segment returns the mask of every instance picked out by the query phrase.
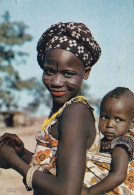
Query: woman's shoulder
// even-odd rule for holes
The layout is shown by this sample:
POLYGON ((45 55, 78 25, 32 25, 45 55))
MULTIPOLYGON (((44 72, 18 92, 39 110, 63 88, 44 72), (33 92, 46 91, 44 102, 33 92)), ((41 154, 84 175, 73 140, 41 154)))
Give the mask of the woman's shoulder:
POLYGON ((91 113, 90 109, 84 104, 81 102, 75 102, 72 104, 70 104, 64 108, 62 115, 63 118, 64 116, 68 115, 67 118, 81 116, 81 119, 85 117, 83 116, 88 116, 88 118, 91 113))
POLYGON ((80 116, 82 120, 82 118, 84 118, 89 120, 89 118, 93 118, 94 119, 93 113, 93 109, 89 104, 85 97, 83 96, 78 96, 74 98, 67 102, 66 107, 65 105, 62 115, 63 118, 66 115, 70 115, 67 117, 75 117, 80 116))
POLYGON ((74 103, 78 103, 78 102, 83 104, 86 105, 92 112, 94 110, 90 105, 86 98, 83 96, 77 96, 73 98, 66 103, 66 105, 69 105, 74 103))
POLYGON ((81 136, 86 136, 86 137, 91 139, 95 138, 96 131, 95 128, 95 122, 92 111, 89 108, 86 104, 81 101, 72 102, 74 103, 69 104, 65 107, 59 120, 59 126, 62 132, 65 131, 69 134, 70 132, 73 136, 73 133, 78 132, 75 134, 79 134, 81 136))
POLYGON ((48 129, 58 121, 62 118, 62 120, 65 116, 66 120, 69 120, 70 116, 73 117, 74 115, 76 119, 76 115, 77 117, 78 115, 83 117, 84 115, 84 114, 88 113, 87 116, 94 119, 93 113, 93 109, 89 104, 85 97, 83 96, 77 96, 66 102, 65 103, 59 110, 50 117, 47 117, 44 121, 43 125, 42 126, 43 131, 46 131, 48 129), (91 117, 89 116, 90 114, 91 116, 91 117), (83 116, 82 114, 83 112, 83 116))

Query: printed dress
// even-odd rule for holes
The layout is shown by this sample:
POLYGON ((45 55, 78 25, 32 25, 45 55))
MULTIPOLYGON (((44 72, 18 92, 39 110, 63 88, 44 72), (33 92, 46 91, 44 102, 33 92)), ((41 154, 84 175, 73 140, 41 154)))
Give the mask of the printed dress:
MULTIPOLYGON (((58 118, 61 116, 63 111, 66 106, 71 104, 75 102, 81 102, 84 104, 93 112, 93 108, 89 105, 86 99, 82 96, 78 96, 65 103, 62 108, 59 109, 57 113, 55 113, 50 119, 49 117, 45 119, 44 124, 43 122, 42 130, 37 133, 36 137, 37 143, 36 147, 31 163, 32 166, 37 166, 40 171, 49 173, 53 175, 56 175, 56 156, 57 152, 58 140, 54 138, 50 135, 51 126, 55 124, 56 123, 58 118)), ((100 141, 101 139, 97 124, 95 121, 96 129, 96 136, 94 142, 89 150, 87 150, 86 157, 86 164, 85 175, 84 179, 83 186, 88 187, 89 187, 97 183, 106 176, 109 172, 111 160, 111 158, 110 154, 101 153, 99 152, 100 148, 100 141)), ((126 181, 120 186, 113 191, 106 194, 111 195, 116 194, 123 195, 127 194, 128 195, 132 195, 134 191, 134 160, 129 163, 128 173, 126 181)))
MULTIPOLYGON (((61 116, 63 111, 66 106, 71 104, 75 102, 81 102, 84 104, 93 112, 93 109, 89 104, 85 98, 86 97, 81 96, 77 96, 64 104, 62 108, 59 109, 57 113, 55 113, 50 119, 49 117, 45 119, 44 124, 43 122, 42 130, 37 133, 36 138, 37 143, 36 147, 31 163, 32 166, 38 166, 38 169, 44 172, 48 172, 54 175, 56 175, 56 157, 58 142, 58 140, 57 140, 50 135, 51 126, 55 124, 56 123, 58 118, 61 116)), ((95 153, 99 152, 100 146, 100 135, 97 127, 97 123, 95 123, 96 127, 96 136, 94 142, 91 147, 89 151, 86 152, 88 156, 88 152, 95 153)))
POLYGON ((94 154, 90 152, 88 152, 87 166, 85 167, 89 167, 86 169, 87 175, 87 176, 85 179, 86 187, 89 187, 97 183, 107 176, 109 172, 110 168, 111 161, 111 157, 110 153, 113 148, 116 147, 121 147, 125 149, 129 156, 129 162, 128 167, 126 180, 119 186, 114 189, 114 190, 105 194, 110 195, 116 194, 121 195, 134 195, 134 144, 133 137, 134 139, 133 133, 132 131, 128 131, 130 132, 124 136, 121 136, 116 138, 112 141, 107 142, 104 137, 102 140, 102 142, 100 150, 101 152, 94 154))

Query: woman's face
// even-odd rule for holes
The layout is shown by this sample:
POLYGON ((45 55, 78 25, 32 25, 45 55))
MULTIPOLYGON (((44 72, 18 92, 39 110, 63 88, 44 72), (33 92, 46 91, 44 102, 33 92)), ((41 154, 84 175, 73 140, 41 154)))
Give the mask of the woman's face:
POLYGON ((51 94, 53 99, 53 103, 59 105, 64 104, 64 103, 72 98, 81 94, 81 87, 83 79, 84 77, 85 79, 88 77, 89 71, 85 71, 84 65, 82 63, 77 56, 76 56, 70 52, 67 51, 62 49, 55 49, 48 51, 46 55, 46 59, 44 64, 43 81, 44 84, 47 88, 51 94))

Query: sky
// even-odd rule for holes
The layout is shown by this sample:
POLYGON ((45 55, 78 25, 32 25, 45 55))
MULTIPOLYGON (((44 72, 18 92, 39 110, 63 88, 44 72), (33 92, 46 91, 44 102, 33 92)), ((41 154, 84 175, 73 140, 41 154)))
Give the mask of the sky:
POLYGON ((37 63, 36 57, 37 55, 36 51, 36 47, 38 40, 44 31, 53 24, 60 22, 81 22, 88 26, 97 42, 98 42, 102 50, 101 56, 99 60, 93 67, 88 80, 87 79, 87 83, 90 87, 89 93, 95 98, 101 98, 108 92, 116 87, 120 86, 127 87, 134 91, 134 0, 36 0, 0 0, 0 18, 4 13, 5 11, 9 11, 11 17, 11 21, 23 21, 28 27, 27 32, 31 34, 33 38, 32 42, 26 43, 21 49, 29 53, 29 56, 27 60, 27 65, 21 66, 19 69, 22 78, 28 78, 32 76, 36 77, 41 80, 42 72, 37 63))

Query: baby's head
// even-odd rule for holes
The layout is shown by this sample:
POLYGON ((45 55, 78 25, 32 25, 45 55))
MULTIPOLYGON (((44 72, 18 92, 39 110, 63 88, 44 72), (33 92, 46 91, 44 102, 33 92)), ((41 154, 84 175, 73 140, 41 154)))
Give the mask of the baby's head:
POLYGON ((100 108, 100 115, 99 124, 99 128, 102 133, 108 140, 112 140, 116 137, 121 136, 127 133, 129 129, 133 128, 134 126, 134 93, 127 88, 123 87, 118 87, 106 94, 102 100, 100 108))

